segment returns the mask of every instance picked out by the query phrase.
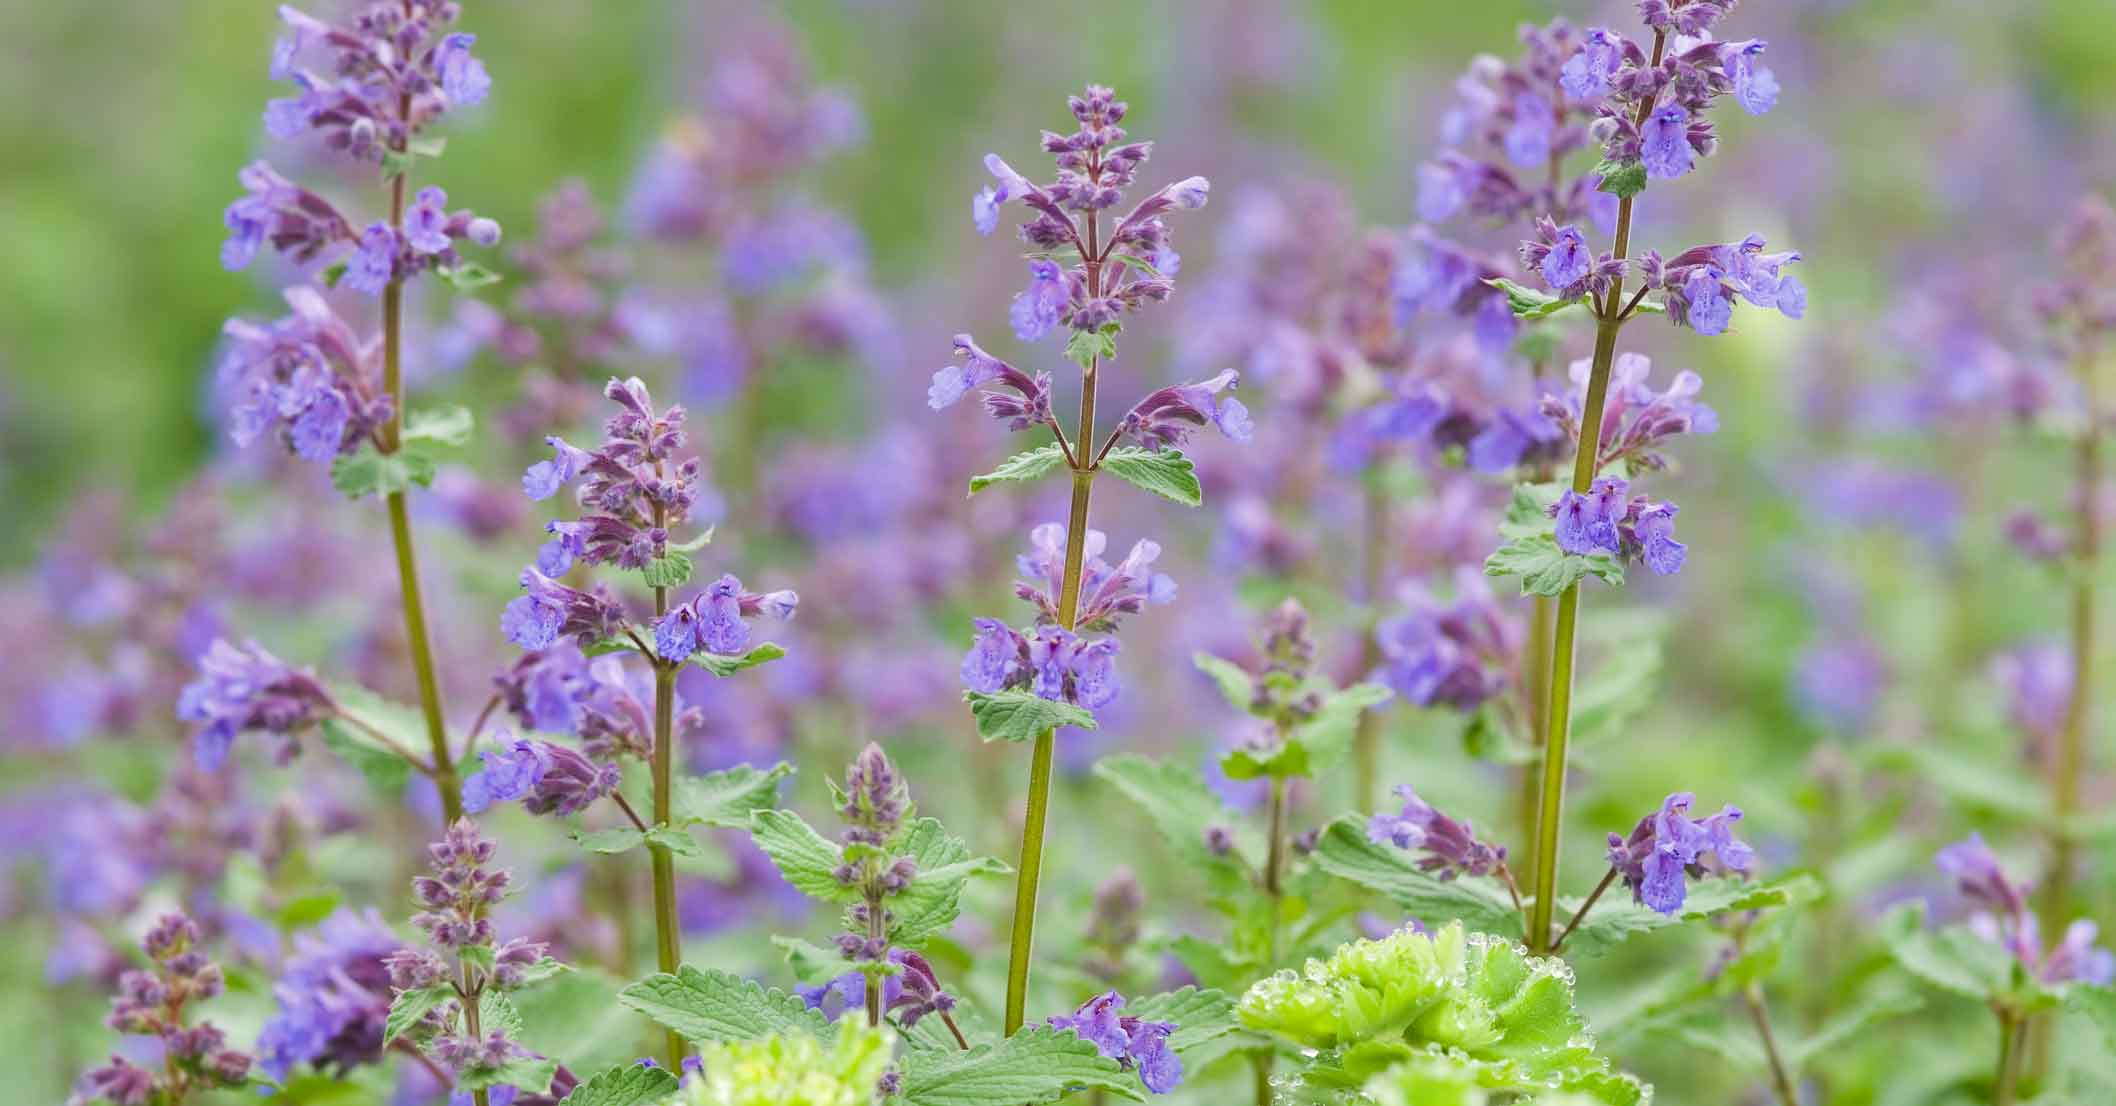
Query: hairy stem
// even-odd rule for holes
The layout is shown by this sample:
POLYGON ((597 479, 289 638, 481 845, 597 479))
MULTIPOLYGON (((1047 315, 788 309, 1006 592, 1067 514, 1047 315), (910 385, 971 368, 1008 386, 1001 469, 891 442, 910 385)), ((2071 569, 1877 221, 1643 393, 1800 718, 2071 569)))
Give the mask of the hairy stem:
POLYGON ((1800 1106, 1796 1086, 1783 1060, 1772 1029, 1762 988, 1757 983, 1750 983, 1742 992, 1744 1003, 1755 1027, 1766 1057, 1774 1088, 1780 1106, 1800 1106))
MULTIPOLYGON (((385 496, 399 581, 408 650, 418 686, 422 712, 427 727, 433 765, 431 776, 439 793, 446 822, 451 824, 462 816, 460 780, 449 749, 444 713, 421 595, 405 492, 396 489, 385 496)), ((402 281, 393 276, 383 292, 383 387, 390 400, 390 418, 380 431, 380 450, 394 454, 400 447, 405 398, 402 368, 402 281)), ((392 178, 390 189, 390 227, 401 232, 405 205, 406 179, 401 172, 392 178)))
MULTIPOLYGON (((673 760, 673 711, 675 668, 657 659, 655 663, 655 736, 652 767, 653 818, 656 829, 668 827, 672 822, 673 760)), ((650 841, 656 929, 657 961, 660 972, 677 973, 681 959, 680 933, 676 905, 673 856, 668 847, 650 841)), ((685 1045, 682 1036, 672 1029, 667 1031, 665 1040, 667 1071, 680 1074, 685 1045)), ((666 615, 668 605, 667 588, 654 588, 656 618, 666 615)), ((656 526, 665 525, 660 507, 656 509, 656 526)))
MULTIPOLYGON (((1555 608, 1550 596, 1534 596, 1529 629, 1522 656, 1521 675, 1530 742, 1534 748, 1541 748, 1547 722, 1546 714, 1551 670, 1551 645, 1555 608)), ((1538 802, 1540 795, 1540 772, 1538 762, 1533 761, 1519 766, 1516 801, 1517 820, 1522 839, 1532 838, 1536 830, 1538 802)), ((1525 866, 1518 875, 1531 884, 1536 878, 1535 855, 1531 852, 1523 856, 1525 866)))
MULTIPOLYGON (((1360 664, 1361 679, 1380 663, 1378 624, 1386 569, 1389 525, 1388 502, 1378 480, 1371 473, 1365 487, 1361 573, 1361 601, 1366 607, 1360 664)), ((1355 793, 1359 812, 1369 812, 1378 809, 1380 780, 1380 711, 1361 711, 1355 730, 1355 793)))
MULTIPOLYGON (((467 1037, 474 1042, 482 1038, 480 1019, 480 996, 469 987, 469 966, 459 964, 460 975, 458 985, 467 1037)), ((482 1088, 472 1091, 473 1106, 489 1106, 488 1090, 482 1088)))
MULTIPOLYGON (((1010 1037, 1024 1022, 1055 745, 1055 729, 1040 733, 1033 746, 1029 785, 1017 871, 1017 884, 1011 930, 1004 1032, 1010 1037)), ((1059 600, 1059 617, 1062 627, 1071 632, 1077 623, 1092 484, 1100 462, 1082 460, 1094 437, 1099 359, 1092 359, 1083 369, 1075 442, 1080 444, 1072 466, 1073 486, 1069 513, 1066 554, 1059 600)), ((1089 212, 1085 245, 1081 252, 1089 298, 1100 296, 1099 217, 1089 212)), ((1091 179, 1100 173, 1092 162, 1088 170, 1091 179)))

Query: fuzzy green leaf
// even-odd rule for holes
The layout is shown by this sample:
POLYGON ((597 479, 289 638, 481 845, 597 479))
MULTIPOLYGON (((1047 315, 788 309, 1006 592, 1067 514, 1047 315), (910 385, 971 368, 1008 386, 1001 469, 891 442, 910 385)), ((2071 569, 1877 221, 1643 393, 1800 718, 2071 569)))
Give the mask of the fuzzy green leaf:
POLYGON ((673 588, 680 587, 691 579, 693 571, 693 560, 688 554, 671 548, 665 555, 650 561, 640 568, 646 586, 654 588, 673 588))
POLYGON ((967 691, 963 698, 969 703, 979 736, 986 741, 1002 740, 1012 742, 1029 741, 1054 728, 1068 726, 1084 729, 1097 728, 1092 713, 1074 705, 1042 698, 1022 690, 1004 690, 992 693, 967 691))
POLYGON ((1198 652, 1193 655, 1193 663, 1202 672, 1211 677, 1228 703, 1240 711, 1249 712, 1255 700, 1255 680, 1248 672, 1233 662, 1208 653, 1198 652))
POLYGON ((338 718, 325 718, 321 724, 322 737, 327 748, 358 770, 377 793, 392 796, 400 795, 410 775, 410 764, 400 756, 376 742, 372 736, 338 718))
POLYGON ((675 551, 686 553, 694 553, 708 546, 714 538, 715 528, 708 526, 704 531, 688 541, 670 544, 668 548, 675 551))
POLYGON ((796 813, 782 810, 762 810, 752 814, 749 828, 752 838, 773 862, 791 885, 809 897, 828 902, 848 901, 858 893, 839 882, 834 873, 845 862, 841 846, 823 838, 796 813))
POLYGON ((468 292, 497 283, 502 279, 499 274, 474 261, 462 260, 452 266, 437 270, 438 274, 458 292, 468 292))
POLYGON ((1105 323, 1098 331, 1073 331, 1067 342, 1065 353, 1068 358, 1085 369, 1094 364, 1098 360, 1114 358, 1116 353, 1115 339, 1121 328, 1118 323, 1105 323))
POLYGON ((996 1104, 1039 1104, 1054 1101, 1079 1088, 1098 1089, 1128 1100, 1143 1100, 1143 1087, 1137 1075, 1102 1057, 1096 1046, 1073 1033, 1044 1026, 1030 1026, 996 1044, 952 1052, 908 1052, 901 1059, 903 1077, 898 1100, 905 1106, 992 1106, 996 1104))
POLYGON ((571 836, 575 843, 587 851, 602 854, 618 854, 642 847, 646 842, 645 834, 633 827, 627 826, 597 831, 574 831, 571 836))
POLYGON ((1830 1016, 1810 1035, 1790 1043, 1786 1049, 1786 1063, 1796 1072, 1808 1066, 1812 1060, 1846 1042, 1867 1038, 1875 1025, 1917 1012, 1924 1004, 1917 995, 1898 993, 1881 993, 1862 1000, 1830 1016))
POLYGON ((1093 773, 1111 784, 1143 810, 1175 851, 1182 866, 1212 870, 1241 871, 1240 855, 1261 856, 1261 844, 1252 830, 1216 796, 1196 768, 1134 754, 1118 754, 1098 759, 1093 773), (1226 828, 1235 836, 1235 856, 1216 856, 1204 845, 1205 830, 1214 827, 1226 828))
POLYGON ((2015 963, 2004 950, 1959 926, 1927 931, 1921 903, 1896 909, 1882 920, 1882 937, 1895 961, 1910 974, 1938 988, 1968 998, 1987 1001, 2007 993, 2011 987, 2015 963))
MULTIPOLYGON (((1681 924, 1703 921, 1725 914, 1777 907, 1802 905, 1820 898, 1823 889, 1819 881, 1807 873, 1792 873, 1764 882, 1748 882, 1726 879, 1692 881, 1682 907, 1675 915, 1664 915, 1645 906, 1612 895, 1605 895, 1571 936, 1565 939, 1562 952, 1574 958, 1595 956, 1634 935, 1681 924)), ((1580 900, 1568 898, 1559 900, 1560 915, 1569 918, 1580 906, 1580 900)))
POLYGON ((1601 179, 1596 189, 1623 199, 1634 197, 1647 188, 1647 175, 1642 161, 1620 162, 1605 158, 1590 171, 1601 179))
POLYGON ((1557 545, 1553 534, 1545 533, 1534 536, 1513 539, 1492 553, 1485 562, 1484 573, 1492 577, 1517 576, 1521 578, 1521 594, 1558 597, 1586 576, 1594 576, 1613 586, 1622 586, 1625 578, 1624 566, 1608 553, 1599 552, 1586 556, 1565 553, 1557 545))
POLYGON ((657 973, 627 987, 619 994, 619 1002, 694 1041, 743 1041, 794 1030, 821 1037, 829 1024, 821 1013, 810 1009, 799 998, 717 970, 682 965, 676 974, 657 973))
POLYGON ((357 499, 372 495, 384 496, 404 492, 414 485, 430 486, 436 471, 435 459, 421 449, 407 444, 392 454, 378 454, 371 445, 363 445, 357 453, 341 455, 334 460, 331 470, 332 485, 349 498, 357 499))
POLYGON ((1194 464, 1178 450, 1168 449, 1152 451, 1134 445, 1112 449, 1100 464, 1103 469, 1137 487, 1183 505, 1195 507, 1202 504, 1202 488, 1196 476, 1194 464))
POLYGON ((1313 859, 1322 870, 1380 892, 1430 928, 1458 920, 1473 930, 1515 938, 1522 934, 1520 916, 1505 893, 1474 877, 1442 881, 1416 867, 1414 854, 1371 842, 1357 817, 1347 816, 1331 824, 1320 838, 1313 859))
POLYGON ((741 765, 700 776, 683 777, 676 780, 673 801, 675 819, 687 825, 704 825, 723 828, 748 828, 754 813, 771 807, 776 800, 781 781, 794 773, 794 767, 782 761, 766 771, 750 765, 741 765))
POLYGON ((1016 454, 989 473, 972 477, 969 482, 969 494, 974 495, 995 483, 1008 482, 1028 482, 1044 477, 1064 464, 1064 454, 1055 442, 1037 449, 1016 454))
POLYGON ((443 984, 397 992, 392 1001, 386 1018, 383 1046, 387 1046, 406 1033, 432 1010, 444 1003, 456 999, 456 993, 450 985, 443 984))
POLYGON ((629 1064, 604 1071, 577 1086, 563 1101, 564 1106, 650 1106, 667 1098, 678 1089, 677 1080, 665 1070, 629 1064))
POLYGON ((1503 292, 1507 297, 1510 309, 1516 318, 1533 320, 1546 317, 1566 308, 1585 301, 1585 296, 1564 299, 1529 288, 1505 278, 1489 278, 1484 283, 1503 292))
POLYGON ((440 445, 454 447, 466 444, 474 429, 474 417, 469 408, 459 405, 411 412, 406 418, 401 435, 403 440, 430 442, 440 445))
POLYGON ((1240 1027, 1234 1016, 1234 998, 1219 990, 1187 986, 1178 990, 1128 1002, 1123 1013, 1146 1020, 1174 1023, 1177 1027, 1167 1041, 1180 1054, 1237 1031, 1240 1027))
POLYGON ((786 653, 782 647, 774 643, 762 643, 739 655, 724 655, 702 652, 694 653, 686 662, 703 669, 718 677, 727 677, 744 670, 784 657, 786 653))
POLYGON ((473 1092, 503 1085, 513 1086, 528 1095, 540 1095, 548 1090, 558 1067, 557 1061, 549 1059, 516 1058, 500 1065, 468 1068, 458 1074, 454 1089, 459 1092, 473 1092))
POLYGON ((989 857, 973 857, 963 841, 947 833, 938 820, 923 817, 914 819, 887 851, 893 855, 910 855, 916 864, 916 874, 910 885, 887 899, 891 918, 888 935, 891 943, 912 948, 951 925, 960 913, 960 896, 965 885, 973 876, 1010 874, 1012 869, 1004 863, 989 857))

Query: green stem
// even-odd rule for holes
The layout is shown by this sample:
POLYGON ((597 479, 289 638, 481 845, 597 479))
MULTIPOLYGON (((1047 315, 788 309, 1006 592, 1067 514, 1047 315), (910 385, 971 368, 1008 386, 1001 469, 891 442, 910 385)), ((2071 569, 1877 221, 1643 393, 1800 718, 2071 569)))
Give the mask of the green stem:
MULTIPOLYGON (((398 575, 408 649, 415 674, 433 758, 432 778, 439 793, 446 823, 451 824, 463 816, 459 778, 449 750, 444 713, 421 595, 405 492, 398 490, 385 495, 398 575)), ((405 400, 402 367, 402 281, 394 276, 383 292, 384 389, 391 402, 390 419, 380 430, 379 450, 384 453, 395 453, 400 446, 405 400)), ((401 172, 392 178, 390 193, 390 225, 401 232, 405 204, 406 178, 401 172)))
POLYGON ((2016 1085, 2021 1064, 2020 1042, 2022 1022, 2018 1015, 2002 1009, 1999 1013, 2000 1038, 1992 1101, 1995 1106, 2013 1106, 2016 1099, 2016 1085))
MULTIPOLYGON (((675 668, 656 659, 655 732, 652 767, 653 787, 653 818, 656 828, 668 828, 672 820, 673 762, 673 711, 675 668)), ((664 973, 677 973, 681 960, 680 932, 676 906, 673 855, 666 846, 650 842, 655 911, 658 969, 664 973)), ((685 1046, 682 1036, 671 1028, 665 1038, 667 1071, 681 1073, 685 1046)), ((657 619, 667 613, 667 588, 654 588, 657 619)))
POLYGON ((1780 1106, 1800 1106, 1796 1086, 1781 1056, 1769 1018, 1764 996, 1760 985, 1751 982, 1742 992, 1745 1005, 1755 1026, 1766 1057, 1773 1084, 1780 1106))
POLYGON ((2087 735, 2091 720, 2096 628, 2096 578, 2101 549, 2099 502, 2101 491, 2101 437, 2092 360, 2084 358, 2078 372, 2088 421, 2077 448, 2078 513, 2073 584, 2071 638, 2073 683, 2058 747, 2050 759, 2050 782, 2056 815, 2052 867, 2045 892, 2043 915, 2051 925, 2062 925, 2069 915, 2068 891, 2074 862, 2075 844, 2070 824, 2079 809, 2086 762, 2087 735))
MULTIPOLYGON (((1283 871, 1285 862, 1286 782, 1275 776, 1270 783, 1267 830, 1268 836, 1266 864, 1263 875, 1263 888, 1268 898, 1271 914, 1267 934, 1267 967, 1276 967, 1279 957, 1283 888, 1283 871)), ((1275 1053, 1268 1046, 1254 1054, 1256 1106, 1271 1106, 1271 1075, 1275 1062, 1275 1053)))
MULTIPOLYGON (((1531 745, 1541 749, 1545 731, 1551 661, 1550 650, 1555 609, 1550 596, 1534 596, 1528 637, 1525 643, 1521 669, 1523 691, 1531 745)), ((1517 820, 1522 838, 1532 838, 1536 830, 1540 775, 1537 761, 1520 765, 1516 799, 1517 820)), ((1522 858, 1526 865, 1518 875, 1531 884, 1536 879, 1535 858, 1532 852, 1522 858)))
MULTIPOLYGON (((1388 503, 1377 474, 1369 474, 1366 482, 1363 519, 1361 601, 1365 606, 1365 628, 1361 643, 1360 671, 1363 679, 1379 662, 1378 622, 1386 568, 1388 537, 1388 503)), ((1378 808, 1380 800, 1380 711, 1361 711, 1356 725, 1355 754, 1357 810, 1368 813, 1378 808)))
MULTIPOLYGON (((473 1041, 480 1040, 482 1036, 480 1021, 480 996, 472 991, 469 985, 469 970, 467 965, 459 965, 460 979, 457 987, 462 999, 460 1004, 463 1011, 467 1038, 473 1041)), ((482 1088, 472 1091, 473 1106, 489 1106, 488 1090, 482 1088)))

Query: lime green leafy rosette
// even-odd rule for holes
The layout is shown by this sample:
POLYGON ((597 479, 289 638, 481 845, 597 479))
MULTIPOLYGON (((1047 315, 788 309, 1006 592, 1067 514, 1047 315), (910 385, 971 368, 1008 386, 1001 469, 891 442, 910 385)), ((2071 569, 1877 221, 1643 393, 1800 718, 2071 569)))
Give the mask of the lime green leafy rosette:
POLYGON ((692 1081, 678 1100, 684 1106, 872 1106, 878 1099, 877 1088, 889 1068, 892 1050, 890 1033, 848 1018, 841 1021, 836 1041, 827 1051, 820 1039, 795 1029, 754 1040, 705 1043, 700 1047, 701 1075, 692 1081))
POLYGON ((1574 1007, 1571 970, 1560 960, 1533 956, 1515 942, 1465 931, 1458 921, 1429 936, 1407 928, 1383 939, 1344 944, 1326 960, 1309 960, 1302 972, 1283 971, 1252 986, 1237 1006, 1237 1017, 1246 1028, 1283 1038, 1310 1055, 1291 1089, 1297 1101, 1453 1106, 1574 1098, 1602 1106, 1638 1106, 1651 1100, 1651 1089, 1598 1056, 1594 1040, 1574 1007))

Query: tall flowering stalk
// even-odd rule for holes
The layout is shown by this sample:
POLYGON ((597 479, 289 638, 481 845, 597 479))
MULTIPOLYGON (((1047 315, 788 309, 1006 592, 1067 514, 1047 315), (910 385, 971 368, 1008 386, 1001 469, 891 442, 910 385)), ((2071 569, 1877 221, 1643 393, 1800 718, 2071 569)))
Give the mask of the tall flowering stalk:
POLYGON ((1706 336, 1726 332, 1737 299, 1799 317, 1805 310, 1805 289, 1783 269, 1798 253, 1766 254, 1762 237, 1693 248, 1668 259, 1652 250, 1630 257, 1635 199, 1650 183, 1684 177, 1718 142, 1705 112, 1720 97, 1731 94, 1752 115, 1769 110, 1778 95, 1776 80, 1758 61, 1762 41, 1717 42, 1708 34, 1731 6, 1711 0, 1640 0, 1639 13, 1654 36, 1649 50, 1606 28, 1590 28, 1543 94, 1600 100, 1588 134, 1603 147, 1596 189, 1618 196, 1612 248, 1596 255, 1578 225, 1541 218, 1535 239, 1522 242, 1521 259, 1551 291, 1548 295, 1498 280, 1516 317, 1541 318, 1572 305, 1584 305, 1596 321, 1593 357, 1574 371, 1581 392, 1563 413, 1578 442, 1569 486, 1548 510, 1556 520, 1553 551, 1541 535, 1516 530, 1487 568, 1495 574, 1521 574, 1528 591, 1556 593, 1533 869, 1535 892, 1526 937, 1531 948, 1545 953, 1556 947, 1553 925, 1582 575, 1620 582, 1624 560, 1638 559, 1662 575, 1681 568, 1684 547, 1672 538, 1675 506, 1629 495, 1628 480, 1602 474, 1621 461, 1626 474, 1659 467, 1639 452, 1640 442, 1699 427, 1690 398, 1700 387, 1695 374, 1684 374, 1658 397, 1644 390, 1642 357, 1617 385, 1618 405, 1609 405, 1621 327, 1642 311, 1658 312, 1706 336), (1638 290, 1626 299, 1626 278, 1635 267, 1642 281, 1638 290))
POLYGON ((407 281, 430 271, 464 287, 490 278, 456 252, 459 242, 491 247, 501 235, 496 222, 448 208, 446 192, 431 186, 409 196, 409 173, 416 159, 440 154, 443 142, 425 134, 446 112, 483 101, 492 81, 470 50, 476 36, 451 31, 461 6, 445 0, 383 0, 360 9, 347 24, 328 23, 288 6, 279 10, 287 29, 272 51, 271 74, 294 85, 295 96, 270 101, 263 116, 267 132, 283 141, 307 137, 340 156, 382 169, 388 217, 359 226, 329 200, 257 162, 238 174, 247 194, 225 211, 230 235, 221 251, 225 268, 244 269, 266 243, 300 266, 324 260, 322 281, 381 299, 380 353, 334 313, 321 290, 304 283, 286 290, 293 315, 265 327, 237 320, 227 326, 232 348, 221 374, 232 399, 231 434, 242 445, 273 429, 291 451, 309 460, 332 462, 334 483, 350 495, 380 494, 385 500, 399 580, 405 631, 431 752, 423 768, 437 786, 446 819, 462 814, 460 783, 450 746, 419 580, 406 496, 410 484, 430 484, 435 464, 413 441, 461 440, 468 418, 457 413, 406 426, 402 294, 407 281))
POLYGON ((1067 332, 1066 354, 1081 370, 1078 418, 1070 437, 1053 413, 1049 373, 1030 375, 985 352, 967 333, 954 339, 958 363, 934 373, 928 405, 941 410, 981 387, 986 410, 1014 430, 1047 427, 1056 441, 972 482, 972 492, 990 482, 1028 480, 1064 467, 1072 482, 1068 523, 1038 529, 1034 570, 1025 558, 1024 569, 1048 590, 1036 591, 1037 625, 1023 634, 994 619, 979 619, 979 637, 963 669, 981 736, 1034 741, 1011 937, 1005 1029, 1010 1035, 1023 1024, 1057 728, 1064 725, 1092 728, 1094 710, 1114 699, 1116 639, 1083 640, 1077 630, 1111 631, 1116 613, 1138 609, 1167 578, 1147 571, 1160 547, 1141 541, 1122 565, 1093 582, 1085 574, 1101 537, 1088 527, 1093 481, 1105 471, 1191 506, 1202 498, 1191 464, 1174 447, 1207 423, 1240 440, 1250 433, 1246 409, 1229 395, 1239 378, 1231 369, 1209 380, 1157 390, 1128 411, 1097 445, 1099 368, 1115 355, 1121 317, 1169 298, 1179 263, 1163 215, 1205 206, 1210 183, 1197 176, 1160 188, 1106 227, 1104 213, 1114 211, 1152 151, 1150 142, 1131 142, 1120 124, 1128 108, 1106 87, 1092 86, 1068 102, 1078 127, 1070 134, 1044 133, 1041 147, 1057 161, 1057 179, 1046 187, 1033 184, 995 154, 984 162, 996 181, 973 197, 972 218, 981 235, 996 230, 1003 205, 1019 202, 1031 213, 1018 232, 1028 246, 1029 286, 1014 299, 1009 318, 1018 339, 1032 343, 1056 332, 1067 332))

